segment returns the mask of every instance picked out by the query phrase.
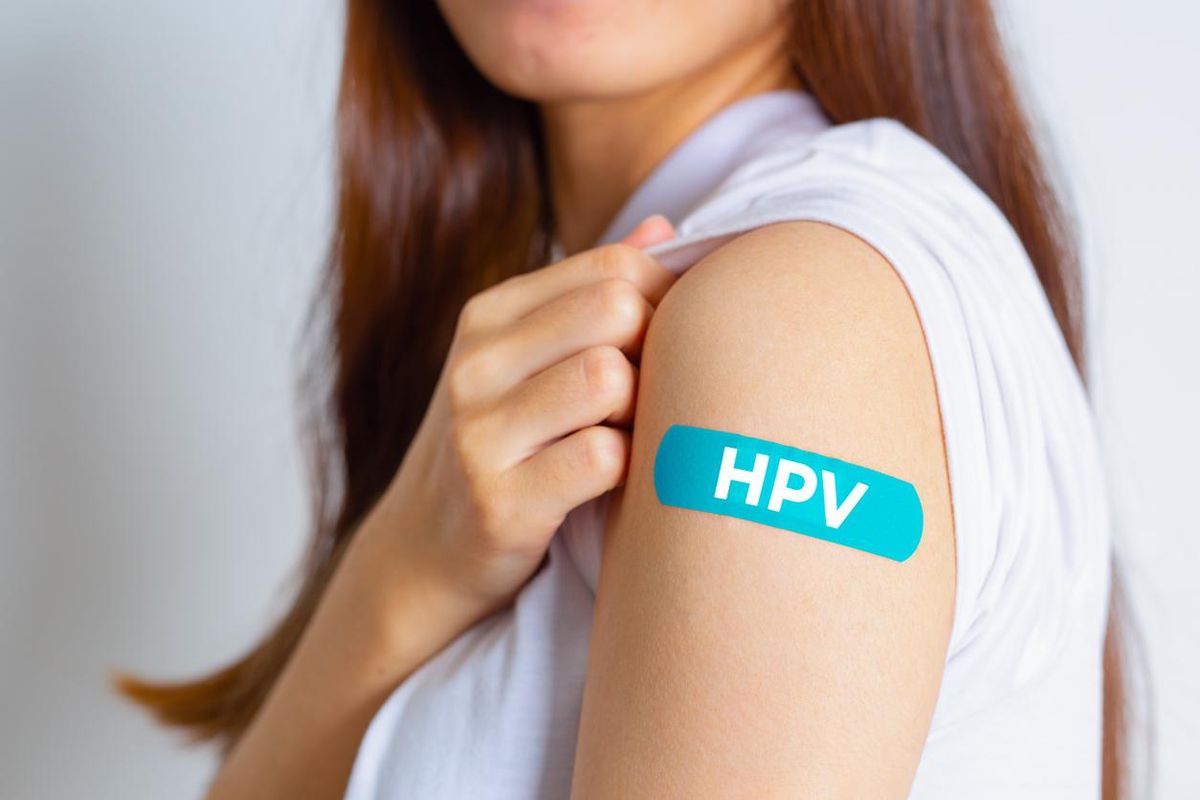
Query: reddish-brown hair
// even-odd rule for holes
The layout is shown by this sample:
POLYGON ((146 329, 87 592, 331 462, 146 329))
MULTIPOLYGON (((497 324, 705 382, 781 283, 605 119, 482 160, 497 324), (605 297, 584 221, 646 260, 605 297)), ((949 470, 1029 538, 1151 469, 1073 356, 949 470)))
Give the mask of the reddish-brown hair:
MULTIPOLYGON (((124 678, 119 688, 170 724, 230 747, 244 731, 293 650, 351 534, 391 481, 426 409, 461 305, 468 296, 503 278, 547 263, 553 228, 536 107, 498 91, 471 65, 432 3, 397 3, 390 0, 349 0, 338 116, 339 173, 337 220, 326 283, 314 310, 319 339, 303 387, 310 405, 316 530, 294 604, 268 635, 240 660, 198 681, 160 685, 124 678)), ((1051 186, 1007 66, 989 0, 796 0, 792 7, 790 47, 797 75, 836 124, 877 116, 896 118, 937 146, 983 189, 1002 210, 1025 244, 1076 365, 1085 374, 1080 274, 1068 225, 1051 186)), ((1111 615, 1105 650, 1104 797, 1124 796, 1121 644, 1111 615)))

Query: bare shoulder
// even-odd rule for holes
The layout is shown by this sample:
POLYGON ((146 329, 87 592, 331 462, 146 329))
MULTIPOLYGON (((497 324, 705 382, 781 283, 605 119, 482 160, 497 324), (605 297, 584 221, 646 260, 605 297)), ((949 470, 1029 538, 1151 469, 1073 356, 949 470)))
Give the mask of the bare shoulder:
MULTIPOLYGON (((914 306, 897 272, 875 249, 853 235, 833 226, 812 222, 778 223, 746 233, 707 256, 681 277, 658 308, 649 336, 658 358, 655 366, 667 371, 681 366, 679 349, 690 349, 694 355, 728 358, 730 362, 712 365, 714 375, 724 375, 729 367, 753 369, 787 348, 793 357, 777 366, 781 381, 801 367, 811 379, 813 368, 840 374, 842 388, 852 391, 857 369, 870 371, 874 386, 880 377, 913 387, 914 394, 934 401, 934 395, 924 392, 931 378, 924 340, 914 306), (770 335, 752 347, 731 348, 724 344, 730 333, 747 330, 770 335), (891 366, 886 376, 878 376, 878 368, 891 366), (710 345, 698 352, 694 344, 710 345)), ((847 411, 860 409, 860 402, 847 411)))
POLYGON ((576 796, 615 796, 634 784, 653 793, 709 796, 806 792, 905 797, 920 754, 940 684, 953 613, 954 536, 936 390, 918 315, 899 275, 875 249, 846 231, 817 222, 786 222, 757 229, 726 244, 692 267, 669 291, 654 315, 644 348, 629 477, 610 520, 598 595, 575 777, 576 796), (924 513, 920 541, 911 557, 900 562, 824 539, 721 513, 708 513, 662 502, 654 486, 654 458, 665 432, 675 424, 746 435, 867 468, 913 485, 924 513))

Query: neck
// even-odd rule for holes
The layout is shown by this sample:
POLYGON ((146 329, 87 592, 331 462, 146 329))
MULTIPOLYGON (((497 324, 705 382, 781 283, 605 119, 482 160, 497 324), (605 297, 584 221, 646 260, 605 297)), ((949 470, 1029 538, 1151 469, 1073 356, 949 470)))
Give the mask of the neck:
POLYGON ((626 200, 657 164, 707 118, 739 99, 775 89, 801 87, 778 39, 756 43, 693 75, 643 93, 610 98, 563 101, 543 104, 540 109, 545 138, 549 185, 558 239, 566 255, 593 247, 626 200))

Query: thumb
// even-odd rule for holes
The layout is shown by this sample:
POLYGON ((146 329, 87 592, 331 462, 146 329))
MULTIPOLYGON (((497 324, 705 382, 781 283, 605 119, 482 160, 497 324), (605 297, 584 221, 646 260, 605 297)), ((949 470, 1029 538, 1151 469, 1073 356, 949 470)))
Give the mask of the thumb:
POLYGON ((641 221, 622 241, 639 248, 644 248, 667 240, 675 236, 675 231, 670 221, 664 216, 660 214, 654 214, 641 221))

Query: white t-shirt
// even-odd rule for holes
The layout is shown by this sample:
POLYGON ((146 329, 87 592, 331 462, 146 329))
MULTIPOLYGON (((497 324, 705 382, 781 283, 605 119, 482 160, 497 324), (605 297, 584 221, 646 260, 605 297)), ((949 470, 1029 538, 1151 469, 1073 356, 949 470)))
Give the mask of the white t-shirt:
MULTIPOLYGON (((996 206, 940 152, 899 123, 881 118, 832 127, 807 93, 782 89, 736 101, 693 131, 633 193, 601 241, 617 241, 649 213, 662 212, 675 223, 679 237, 648 249, 670 268, 682 271, 732 236, 771 222, 805 218, 842 227, 874 246, 893 265, 914 299, 930 351, 946 441, 955 531, 957 576, 954 621, 937 705, 910 796, 914 798, 1096 798, 1100 775, 1102 650, 1109 586, 1109 518, 1097 444, 1088 401, 1026 252, 996 206)), ((357 754, 348 798, 563 799, 569 796, 607 497, 576 508, 551 542, 548 560, 509 608, 474 625, 402 683, 376 715, 357 754)))

